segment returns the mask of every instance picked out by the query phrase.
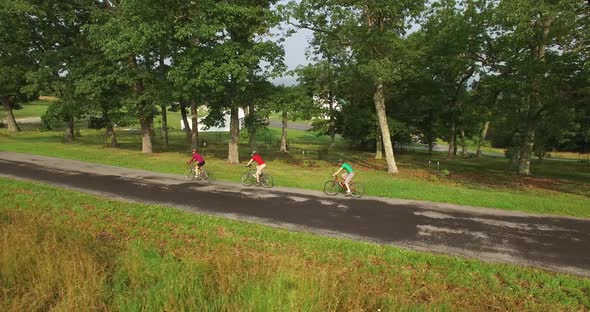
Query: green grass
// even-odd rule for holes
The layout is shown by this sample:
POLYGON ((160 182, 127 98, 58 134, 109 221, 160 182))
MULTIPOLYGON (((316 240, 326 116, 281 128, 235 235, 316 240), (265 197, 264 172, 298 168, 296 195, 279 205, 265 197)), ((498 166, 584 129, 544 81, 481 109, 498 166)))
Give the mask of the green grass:
MULTIPOLYGON (((289 130, 290 152, 286 154, 278 152, 279 129, 271 129, 259 136, 259 150, 269 163, 267 172, 275 177, 275 185, 318 190, 322 190, 324 182, 335 169, 334 160, 343 157, 351 161, 358 172, 356 180, 364 184, 368 195, 439 202, 542 213, 583 217, 590 217, 590 167, 588 163, 575 162, 533 161, 532 166, 535 176, 530 178, 522 178, 509 173, 506 159, 490 157, 447 160, 441 153, 430 157, 425 153, 399 153, 395 156, 402 173, 391 177, 384 172, 384 160, 374 160, 371 153, 356 152, 348 150, 345 142, 339 139, 335 148, 328 149, 329 138, 317 136, 309 132, 289 130), (438 176, 436 169, 436 161, 440 161, 440 168, 449 170, 451 175, 444 177, 438 176)), ((118 131, 120 148, 105 148, 101 131, 81 130, 82 137, 75 144, 61 144, 61 133, 29 131, 13 134, 0 131, 0 150, 29 153, 160 172, 182 174, 184 163, 190 156, 188 152, 190 148, 185 140, 183 131, 175 130, 170 131, 170 149, 166 153, 159 150, 158 137, 155 141, 155 153, 151 155, 140 154, 140 137, 136 131, 118 131)), ((219 179, 237 182, 244 169, 241 165, 230 165, 225 160, 227 156, 227 133, 201 133, 201 138, 207 141, 207 147, 201 150, 207 160, 207 165, 219 179)), ((240 151, 242 164, 248 160, 247 136, 241 140, 240 151)))
MULTIPOLYGON (((48 107, 52 100, 45 99, 41 100, 41 99, 29 103, 23 104, 21 109, 13 109, 13 113, 16 119, 22 118, 35 117, 39 117, 43 115, 46 111, 48 107)), ((6 118, 6 114, 3 108, 0 112, 0 120, 4 120, 6 118)))
MULTIPOLYGON (((548 151, 544 157, 545 159, 554 158, 560 159, 579 160, 584 160, 588 161, 590 156, 588 153, 584 154, 574 152, 556 151, 548 151)), ((480 148, 484 152, 489 152, 504 155, 506 149, 500 148, 491 147, 489 141, 485 141, 483 146, 480 148)), ((466 142, 466 149, 473 152, 477 149, 477 143, 471 140, 467 139, 466 142)), ((440 144, 448 146, 448 142, 445 141, 439 138, 436 142, 436 144, 440 144)), ((458 143, 458 152, 460 153, 461 150, 460 141, 458 143)))
POLYGON ((188 213, 160 206, 126 203, 64 190, 39 184, 0 178, 0 287, 0 311, 88 310, 261 311, 371 311, 425 310, 578 311, 590 309, 590 279, 509 265, 484 263, 480 261, 411 251, 380 245, 329 238, 322 236, 276 229, 254 224, 188 213))

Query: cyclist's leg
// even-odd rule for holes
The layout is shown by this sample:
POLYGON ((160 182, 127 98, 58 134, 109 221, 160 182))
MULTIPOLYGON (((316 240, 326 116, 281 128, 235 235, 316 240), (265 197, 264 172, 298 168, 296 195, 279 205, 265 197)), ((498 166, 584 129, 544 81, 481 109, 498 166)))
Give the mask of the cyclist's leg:
POLYGON ((355 174, 354 172, 350 172, 352 173, 347 174, 345 180, 345 185, 347 189, 347 193, 349 193, 351 192, 350 188, 350 184, 355 174))
POLYGON ((256 177, 257 183, 260 183, 260 175, 261 175, 263 170, 266 166, 266 164, 262 164, 262 165, 257 166, 256 177))

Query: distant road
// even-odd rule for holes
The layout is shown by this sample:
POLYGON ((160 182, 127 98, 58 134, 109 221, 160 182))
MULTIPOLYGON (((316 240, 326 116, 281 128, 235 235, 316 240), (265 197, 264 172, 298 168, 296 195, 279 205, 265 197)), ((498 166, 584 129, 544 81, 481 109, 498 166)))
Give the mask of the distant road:
POLYGON ((17 118, 16 121, 17 123, 28 124, 37 123, 41 123, 41 117, 28 117, 24 118, 17 118))
POLYGON ((127 201, 153 203, 177 208, 194 213, 213 215, 293 230, 311 232, 329 236, 373 242, 418 250, 482 259, 486 261, 543 267, 552 270, 590 276, 590 219, 552 216, 420 201, 372 197, 353 199, 342 196, 329 197, 318 191, 279 187, 271 189, 245 187, 240 184, 227 182, 216 182, 210 185, 186 181, 183 176, 122 168, 48 157, 0 151, 0 176, 37 181, 79 191, 127 201))
MULTIPOLYGON (((311 126, 307 124, 303 123, 292 122, 288 122, 287 127, 287 129, 302 130, 306 131, 312 128, 311 127, 311 126)), ((282 122, 280 121, 273 120, 269 120, 269 127, 276 128, 282 128, 282 122)))

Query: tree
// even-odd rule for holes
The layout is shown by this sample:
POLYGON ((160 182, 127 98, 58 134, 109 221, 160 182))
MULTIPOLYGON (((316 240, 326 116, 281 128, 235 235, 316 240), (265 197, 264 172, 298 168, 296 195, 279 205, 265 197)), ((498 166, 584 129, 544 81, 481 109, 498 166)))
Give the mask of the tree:
POLYGON ((127 113, 125 108, 124 101, 128 94, 128 88, 125 81, 121 79, 120 72, 121 68, 109 60, 100 51, 96 51, 86 55, 86 60, 82 66, 72 73, 77 77, 75 85, 75 94, 85 103, 87 108, 85 113, 89 119, 89 127, 96 129, 105 129, 104 139, 108 146, 113 147, 118 146, 114 128, 116 124, 120 126, 130 123, 130 117, 127 113))
POLYGON ((287 133, 288 121, 299 118, 304 119, 310 119, 314 114, 317 109, 311 96, 307 93, 305 89, 299 86, 295 87, 290 87, 280 86, 275 89, 274 95, 270 99, 272 110, 281 113, 282 129, 280 152, 288 152, 287 133))
POLYGON ((437 82, 440 95, 445 104, 441 108, 449 128, 448 138, 449 146, 447 156, 452 157, 456 155, 457 147, 457 133, 460 134, 463 150, 461 154, 465 154, 465 136, 466 122, 469 118, 465 111, 474 110, 466 105, 475 103, 469 100, 470 91, 479 75, 480 67, 479 57, 482 52, 483 41, 485 37, 484 16, 486 12, 480 1, 472 0, 460 3, 454 0, 446 0, 432 4, 427 20, 421 31, 424 32, 423 40, 423 46, 427 47, 425 53, 427 60, 426 67, 433 80, 437 82))
POLYGON ((30 46, 34 39, 34 28, 31 24, 35 21, 27 14, 33 11, 33 7, 24 1, 0 2, 0 101, 5 112, 8 129, 9 132, 14 132, 21 131, 14 117, 13 110, 21 103, 37 96, 36 92, 27 93, 22 91, 27 84, 26 77, 27 73, 36 69, 36 64, 32 54, 35 50, 30 46))
POLYGON ((397 173, 398 171, 394 156, 390 132, 387 119, 385 99, 385 88, 403 79, 407 68, 404 60, 406 55, 412 52, 408 50, 403 37, 407 28, 407 22, 410 17, 415 16, 423 9, 423 1, 396 1, 380 0, 376 1, 306 0, 301 2, 298 18, 303 26, 313 30, 317 33, 326 33, 341 39, 341 49, 349 49, 357 62, 360 70, 364 77, 373 83, 373 101, 385 150, 388 173, 397 173), (328 23, 339 27, 324 27, 328 23))
POLYGON ((499 3, 495 9, 494 29, 490 29, 497 35, 494 39, 493 56, 498 61, 494 66, 495 74, 501 75, 505 82, 504 113, 514 114, 507 119, 514 122, 511 153, 514 157, 517 172, 522 175, 531 175, 530 160, 533 153, 537 132, 547 113, 554 106, 561 106, 561 109, 568 109, 569 103, 559 100, 565 91, 564 87, 580 79, 581 71, 579 52, 573 47, 581 42, 579 33, 571 31, 579 28, 582 19, 579 13, 586 4, 578 0, 552 1, 511 0, 499 3), (568 71, 560 70, 568 67, 568 71))
POLYGON ((236 0, 220 3, 216 3, 214 7, 214 15, 223 26, 222 30, 217 33, 218 37, 206 58, 201 64, 202 79, 208 83, 214 93, 209 101, 210 113, 219 116, 223 116, 223 112, 228 110, 230 114, 230 139, 228 149, 228 162, 233 163, 239 163, 238 143, 239 135, 239 119, 238 112, 240 107, 248 106, 251 101, 250 94, 245 91, 254 86, 256 82, 255 76, 265 77, 283 70, 282 58, 284 53, 281 47, 275 42, 263 38, 263 36, 268 35, 271 28, 279 23, 280 19, 278 14, 270 8, 277 1, 259 0, 250 0, 240 1, 236 0), (269 64, 267 68, 263 68, 262 62, 269 64))
POLYGON ((153 153, 153 120, 156 113, 158 104, 168 100, 168 88, 161 88, 163 81, 162 73, 166 71, 162 62, 172 54, 171 42, 173 38, 171 31, 176 20, 179 4, 175 2, 156 0, 144 1, 132 0, 130 1, 103 1, 99 3, 100 10, 95 11, 95 18, 98 22, 92 24, 89 28, 92 42, 95 47, 101 49, 110 60, 119 64, 125 64, 121 76, 127 83, 133 92, 130 98, 132 111, 139 120, 142 133, 142 153, 153 153))
POLYGON ((83 28, 89 24, 91 19, 91 12, 95 3, 91 0, 78 1, 74 0, 59 1, 55 0, 41 1, 29 1, 34 9, 29 15, 33 21, 32 26, 37 37, 29 43, 29 47, 34 53, 34 57, 38 65, 36 72, 30 72, 27 77, 29 83, 28 90, 43 90, 58 97, 59 101, 53 103, 43 119, 47 125, 52 125, 57 120, 63 120, 66 126, 64 137, 65 142, 72 142, 75 138, 74 124, 76 119, 85 113, 84 101, 80 101, 79 96, 75 94, 75 85, 78 77, 75 73, 77 69, 83 67, 86 60, 86 54, 91 50, 86 33, 83 28))

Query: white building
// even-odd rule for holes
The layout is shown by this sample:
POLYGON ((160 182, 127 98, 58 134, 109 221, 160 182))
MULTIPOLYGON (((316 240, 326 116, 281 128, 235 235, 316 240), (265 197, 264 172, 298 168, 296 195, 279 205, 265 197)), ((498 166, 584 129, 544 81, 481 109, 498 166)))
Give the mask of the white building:
MULTIPOLYGON (((207 128, 203 123, 204 117, 199 118, 198 121, 199 127, 198 132, 229 132, 230 128, 230 113, 228 110, 224 115, 224 126, 218 126, 220 127, 215 126, 207 128)), ((239 122, 239 127, 241 130, 244 126, 244 122, 245 114, 243 109, 239 108, 238 112, 239 122)), ((180 120, 180 125, 181 131, 185 129, 183 120, 180 120)), ((189 126, 192 131, 192 122, 190 118, 188 120, 189 126)))

